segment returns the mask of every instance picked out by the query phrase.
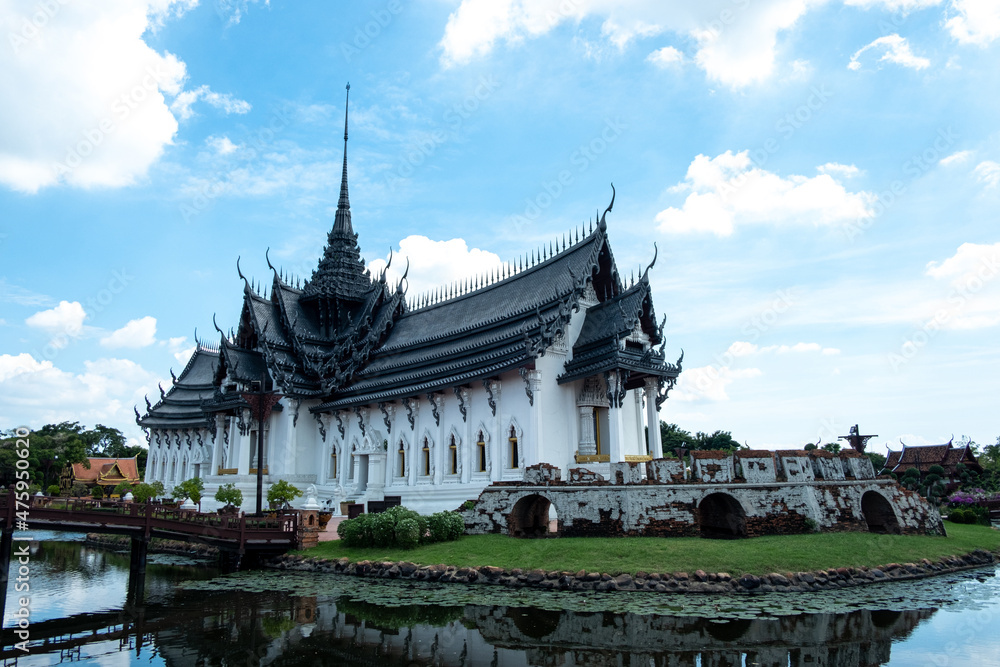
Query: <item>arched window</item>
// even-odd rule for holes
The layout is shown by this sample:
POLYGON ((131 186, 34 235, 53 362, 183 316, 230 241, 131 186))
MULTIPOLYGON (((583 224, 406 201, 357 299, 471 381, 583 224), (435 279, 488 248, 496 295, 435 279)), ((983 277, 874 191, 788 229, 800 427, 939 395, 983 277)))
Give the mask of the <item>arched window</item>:
POLYGON ((405 477, 406 471, 406 465, 405 467, 406 459, 405 446, 403 441, 401 438, 398 445, 397 457, 398 459, 398 468, 397 477, 405 477))
POLYGON ((329 476, 330 479, 335 480, 338 478, 338 459, 337 448, 335 444, 331 449, 330 471, 329 476))
POLYGON ((515 469, 519 467, 519 453, 518 448, 519 446, 517 434, 513 425, 511 424, 509 436, 509 454, 510 452, 509 466, 511 469, 515 469))
POLYGON ((449 442, 449 474, 454 475, 458 474, 458 451, 456 443, 455 436, 451 434, 449 442))
POLYGON ((430 446, 428 438, 424 436, 422 449, 423 465, 423 475, 428 477, 431 473, 431 457, 430 446))
POLYGON ((486 444, 484 434, 481 429, 478 433, 478 439, 476 444, 477 448, 477 470, 480 472, 486 472, 486 444))

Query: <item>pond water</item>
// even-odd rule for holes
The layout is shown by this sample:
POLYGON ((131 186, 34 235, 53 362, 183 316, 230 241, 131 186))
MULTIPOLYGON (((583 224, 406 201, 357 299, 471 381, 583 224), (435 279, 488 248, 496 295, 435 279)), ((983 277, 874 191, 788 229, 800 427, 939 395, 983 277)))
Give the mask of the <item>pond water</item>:
POLYGON ((263 571, 221 575, 213 566, 181 557, 151 555, 143 600, 136 605, 127 599, 129 554, 88 547, 66 535, 48 534, 30 545, 31 621, 27 655, 14 647, 18 592, 8 590, 0 652, 2 665, 50 665, 64 662, 108 666, 147 665, 281 665, 600 666, 790 666, 925 665, 934 667, 1000 665, 1000 568, 989 568, 938 578, 812 594, 770 594, 754 596, 683 596, 648 593, 567 593, 414 582, 376 581, 333 575, 263 571))

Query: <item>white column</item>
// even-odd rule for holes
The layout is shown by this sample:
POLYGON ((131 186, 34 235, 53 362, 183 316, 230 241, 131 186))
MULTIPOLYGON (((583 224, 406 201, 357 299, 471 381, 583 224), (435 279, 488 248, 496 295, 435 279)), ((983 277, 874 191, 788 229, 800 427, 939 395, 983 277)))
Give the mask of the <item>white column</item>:
POLYGON ((620 377, 617 372, 612 371, 609 376, 612 392, 612 397, 609 409, 609 454, 611 462, 624 462, 624 427, 622 419, 622 408, 618 403, 618 394, 620 377))
POLYGON ((446 431, 447 423, 444 413, 444 401, 442 396, 435 394, 430 397, 436 407, 439 417, 436 427, 436 441, 432 455, 435 462, 434 466, 433 483, 436 485, 442 483, 445 466, 446 456, 448 449, 446 441, 446 431))
POLYGON ((544 434, 541 401, 542 397, 540 392, 542 375, 540 370, 529 370, 527 376, 528 387, 532 390, 533 400, 530 412, 530 423, 528 431, 527 443, 518 443, 524 448, 523 455, 525 467, 539 463, 540 441, 544 434))
MULTIPOLYGON (((233 436, 235 436, 234 459, 230 464, 230 467, 236 467, 239 475, 249 475, 250 447, 256 445, 256 443, 250 443, 250 431, 248 426, 246 434, 241 433, 238 426, 233 436)), ((250 410, 246 410, 244 415, 249 423, 252 418, 250 415, 250 410)))
POLYGON ((596 436, 594 430, 593 406, 578 406, 579 415, 580 435, 578 446, 578 452, 581 456, 592 455, 596 454, 596 436))
POLYGON ((648 432, 648 439, 649 453, 655 458, 659 458, 663 456, 658 413, 656 409, 656 401, 658 393, 659 383, 656 378, 647 378, 645 382, 646 417, 648 432))
POLYGON ((491 470, 491 481, 499 481, 502 477, 504 462, 504 452, 508 434, 504 432, 504 427, 502 419, 503 412, 501 403, 502 385, 500 381, 491 381, 491 388, 496 406, 496 412, 493 418, 494 428, 490 444, 491 470))
POLYGON ((470 399, 473 392, 465 388, 461 388, 461 399, 466 411, 462 431, 463 442, 460 444, 459 461, 461 468, 461 483, 468 483, 471 479, 473 467, 479 463, 476 459, 475 439, 472 432, 473 427, 472 420, 472 409, 470 403, 470 399))

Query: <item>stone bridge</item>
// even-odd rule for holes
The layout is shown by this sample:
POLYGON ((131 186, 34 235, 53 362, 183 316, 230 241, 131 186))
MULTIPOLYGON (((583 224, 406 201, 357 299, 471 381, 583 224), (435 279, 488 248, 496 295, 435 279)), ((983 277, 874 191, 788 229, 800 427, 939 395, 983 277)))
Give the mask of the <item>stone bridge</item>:
POLYGON ((822 531, 865 531, 898 534, 945 534, 939 511, 917 494, 904 489, 888 477, 875 479, 870 460, 852 451, 837 455, 827 452, 741 450, 734 454, 714 451, 693 452, 690 470, 677 459, 657 459, 644 463, 612 463, 612 481, 581 467, 569 470, 570 481, 562 481, 560 469, 544 463, 526 469, 522 482, 498 482, 485 489, 472 509, 464 512, 468 534, 505 533, 518 537, 567 536, 690 536, 729 538, 822 531))

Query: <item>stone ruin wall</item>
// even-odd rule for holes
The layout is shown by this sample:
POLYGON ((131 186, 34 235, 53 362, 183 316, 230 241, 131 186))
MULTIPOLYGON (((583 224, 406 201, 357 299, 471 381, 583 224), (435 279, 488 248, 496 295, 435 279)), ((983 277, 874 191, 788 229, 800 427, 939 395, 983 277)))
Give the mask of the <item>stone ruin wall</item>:
POLYGON ((806 533, 811 519, 822 532, 877 530, 905 534, 945 534, 939 512, 916 493, 905 490, 889 478, 875 478, 870 459, 851 450, 837 454, 824 451, 767 451, 739 450, 735 454, 719 451, 694 451, 689 470, 678 459, 657 459, 644 463, 613 463, 610 481, 585 468, 570 468, 568 481, 562 480, 559 468, 543 463, 527 469, 521 482, 497 482, 484 490, 473 508, 464 512, 468 534, 521 533, 547 525, 549 502, 556 511, 559 536, 696 536, 704 534, 705 525, 731 529, 739 536, 806 533), (862 509, 865 496, 869 517, 862 509), (883 509, 872 508, 872 501, 883 509))

